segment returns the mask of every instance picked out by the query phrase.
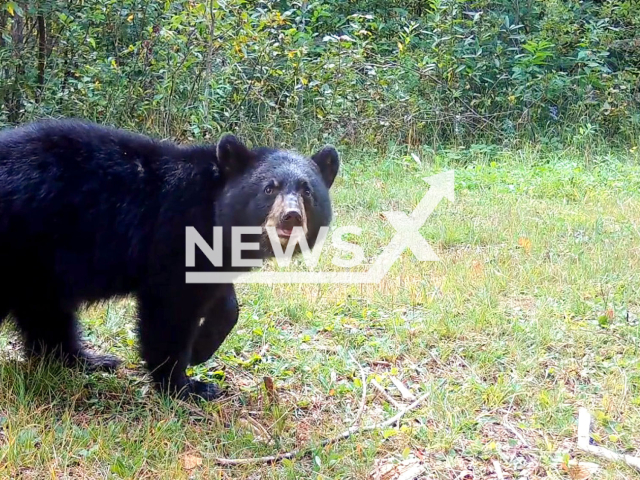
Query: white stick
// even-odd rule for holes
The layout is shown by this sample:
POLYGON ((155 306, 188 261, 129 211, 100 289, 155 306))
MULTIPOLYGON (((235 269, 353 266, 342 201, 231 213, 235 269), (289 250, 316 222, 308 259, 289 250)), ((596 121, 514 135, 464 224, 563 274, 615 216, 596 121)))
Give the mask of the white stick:
POLYGON ((404 399, 411 400, 415 400, 415 395, 399 380, 395 377, 394 376, 390 376, 391 381, 393 382, 396 387, 400 392, 403 398, 404 399))
POLYGON ((592 445, 590 443, 590 432, 591 414, 584 408, 579 408, 578 427, 578 440, 577 444, 578 448, 595 456, 607 459, 611 461, 622 462, 640 471, 640 458, 634 457, 629 455, 616 453, 603 447, 592 445))
POLYGON ((499 480, 503 480, 505 479, 500 463, 496 460, 494 460, 492 461, 496 475, 499 480))

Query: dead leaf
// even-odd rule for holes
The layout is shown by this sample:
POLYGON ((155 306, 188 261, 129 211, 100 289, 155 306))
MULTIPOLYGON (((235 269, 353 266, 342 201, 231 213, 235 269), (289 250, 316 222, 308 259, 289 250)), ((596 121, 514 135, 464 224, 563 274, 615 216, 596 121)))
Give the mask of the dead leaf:
POLYGON ((273 402, 277 401, 276 394, 274 383, 272 378, 270 377, 265 376, 263 379, 264 384, 267 395, 269 399, 269 401, 273 402))
POLYGON ((483 263, 477 260, 473 260, 472 265, 472 267, 474 274, 478 275, 483 273, 484 268, 483 263))
POLYGON ((383 459, 376 460, 374 468, 368 477, 372 480, 414 480, 421 474, 426 471, 426 468, 418 458, 409 458, 401 462, 397 463, 392 459, 381 460, 383 459))
POLYGON ((182 458, 183 462, 183 467, 187 470, 191 470, 201 465, 202 463, 202 459, 200 456, 193 454, 184 454, 182 458))
POLYGON ((597 464, 589 462, 579 462, 572 459, 569 463, 567 470, 571 480, 588 480, 599 470, 600 466, 597 464))
POLYGON ((524 249, 527 254, 529 254, 531 250, 531 246, 532 246, 531 240, 525 237, 520 237, 518 240, 518 245, 524 249))

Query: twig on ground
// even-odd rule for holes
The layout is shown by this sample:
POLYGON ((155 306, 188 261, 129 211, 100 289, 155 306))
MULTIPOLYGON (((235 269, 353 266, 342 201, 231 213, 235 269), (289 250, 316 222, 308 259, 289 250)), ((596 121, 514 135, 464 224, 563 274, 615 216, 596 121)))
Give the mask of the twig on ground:
POLYGON ((374 360, 370 362, 375 365, 388 367, 391 366, 391 363, 386 361, 380 360, 374 360))
POLYGON ((393 405, 398 409, 402 408, 401 404, 400 404, 388 394, 384 388, 374 379, 370 380, 374 388, 375 388, 385 397, 387 401, 393 405))
POLYGON ((500 464, 497 460, 493 460, 492 462, 494 467, 495 472, 498 479, 499 480, 504 480, 505 478, 500 464))
POLYGON ((614 452, 603 447, 590 444, 590 432, 591 414, 584 408, 579 408, 578 427, 578 437, 577 444, 578 448, 595 456, 610 460, 624 463, 640 471, 640 458, 614 452))
POLYGON ((413 394, 400 380, 393 376, 390 376, 391 381, 393 382, 396 387, 400 392, 404 400, 405 399, 413 400, 416 398, 413 394))
POLYGON ((274 440, 272 436, 262 424, 255 419, 249 415, 244 415, 239 419, 245 421, 253 427, 254 432, 259 432, 259 436, 263 436, 267 441, 267 443, 273 443, 274 440))
POLYGON ((401 410, 395 415, 382 423, 369 425, 361 427, 356 425, 349 428, 338 435, 321 441, 318 447, 308 446, 285 453, 270 456, 250 458, 242 458, 234 459, 215 457, 214 461, 220 464, 227 465, 235 465, 259 463, 270 463, 295 457, 301 454, 306 454, 314 448, 321 448, 347 438, 354 434, 386 427, 394 424, 409 412, 417 408, 429 395, 427 392, 412 403, 401 410))
POLYGON ((353 424, 355 426, 359 425, 364 411, 366 400, 367 390, 367 386, 366 375, 363 368, 359 362, 354 357, 350 351, 349 354, 353 362, 357 364, 359 368, 361 374, 362 390, 362 395, 360 404, 359 409, 353 424))

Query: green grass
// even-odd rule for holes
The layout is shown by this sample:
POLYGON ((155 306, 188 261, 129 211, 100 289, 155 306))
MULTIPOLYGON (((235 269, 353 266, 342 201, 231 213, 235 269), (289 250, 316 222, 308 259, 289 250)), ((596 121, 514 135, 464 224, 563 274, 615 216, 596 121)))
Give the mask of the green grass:
MULTIPOLYGON (((220 402, 192 407, 158 397, 150 388, 136 352, 135 303, 123 301, 82 311, 87 337, 97 349, 124 357, 126 366, 114 375, 70 372, 54 366, 21 362, 15 332, 7 325, 0 336, 0 478, 142 478, 147 479, 367 478, 377 458, 385 462, 409 454, 425 458, 426 478, 451 479, 468 469, 477 478, 490 478, 497 459, 507 478, 569 478, 561 465, 571 459, 591 460, 602 465, 601 479, 627 479, 635 474, 628 468, 584 455, 575 449, 577 408, 585 405, 594 415, 593 435, 598 443, 619 452, 639 453, 640 441, 640 171, 637 154, 609 154, 583 159, 579 153, 565 152, 541 156, 533 151, 497 152, 490 158, 461 158, 455 152, 423 159, 423 166, 401 155, 347 154, 333 195, 337 225, 358 224, 364 232, 357 240, 369 258, 375 257, 395 232, 378 213, 391 209, 411 212, 428 187, 422 178, 454 167, 456 176, 456 201, 443 200, 421 230, 442 261, 419 263, 408 250, 379 285, 239 285, 238 290, 242 306, 240 323, 213 360, 192 370, 192 375, 226 384, 230 395, 220 402), (389 379, 394 375, 417 394, 431 392, 423 406, 405 417, 398 427, 359 435, 328 448, 317 448, 308 456, 270 465, 219 467, 213 457, 249 457, 274 454, 321 441, 350 425, 356 417, 362 393, 359 368, 350 355, 398 401, 405 403, 389 379), (273 378, 277 397, 270 398, 262 378, 273 378), (202 464, 186 469, 185 454, 201 459, 202 464)), ((369 385, 362 424, 389 418, 396 410, 369 385)))

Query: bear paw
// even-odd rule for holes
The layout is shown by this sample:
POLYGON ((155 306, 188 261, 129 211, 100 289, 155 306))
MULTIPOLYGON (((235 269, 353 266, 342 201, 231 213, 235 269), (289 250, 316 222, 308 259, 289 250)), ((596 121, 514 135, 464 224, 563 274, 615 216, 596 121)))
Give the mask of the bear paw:
POLYGON ((75 357, 77 365, 85 368, 89 371, 113 371, 117 369, 121 363, 121 360, 114 356, 93 354, 84 351, 75 357))
POLYGON ((188 386, 186 394, 183 394, 182 397, 195 397, 202 400, 209 401, 214 400, 221 396, 222 390, 217 386, 211 383, 202 382, 197 380, 190 380, 188 386))

